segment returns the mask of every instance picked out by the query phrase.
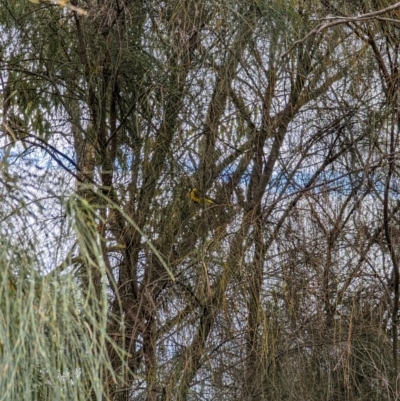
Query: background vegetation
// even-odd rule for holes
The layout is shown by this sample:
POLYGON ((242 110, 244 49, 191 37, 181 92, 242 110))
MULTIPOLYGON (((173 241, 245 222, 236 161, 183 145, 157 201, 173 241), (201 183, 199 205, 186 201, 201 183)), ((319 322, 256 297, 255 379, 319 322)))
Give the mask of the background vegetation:
POLYGON ((382 0, 365 1, 265 0, 138 0, 0 1, 0 87, 2 92, 0 172, 0 399, 5 400, 256 400, 400 400, 398 355, 400 195, 398 154, 400 127, 400 4, 382 0), (189 193, 193 187, 216 202, 192 202, 189 193))

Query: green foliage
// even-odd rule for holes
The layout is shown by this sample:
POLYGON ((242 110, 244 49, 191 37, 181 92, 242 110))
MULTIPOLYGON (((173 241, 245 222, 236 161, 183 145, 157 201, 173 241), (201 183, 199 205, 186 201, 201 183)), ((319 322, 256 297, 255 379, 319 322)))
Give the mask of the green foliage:
MULTIPOLYGON (((86 258, 84 256, 77 258, 71 252, 59 267, 47 267, 55 255, 44 252, 43 233, 37 232, 35 239, 28 228, 29 221, 24 214, 25 205, 19 210, 10 203, 8 213, 3 209, 0 237, 0 349, 1 368, 0 389, 3 400, 25 399, 30 400, 73 400, 104 399, 103 382, 114 375, 107 349, 115 349, 106 332, 107 320, 107 300, 106 287, 90 284, 91 276, 85 279, 90 283, 83 288, 80 277, 86 258), (21 230, 25 225, 25 235, 21 237, 21 230)), ((88 241, 91 248, 90 268, 105 275, 94 241, 88 241)), ((93 232, 80 225, 80 233, 76 232, 77 238, 93 237, 93 232)), ((17 183, 8 178, 10 192, 17 191, 17 183)), ((54 243, 48 245, 55 251, 54 243)))
POLYGON ((38 261, 28 254, 34 254, 32 249, 23 249, 10 242, 6 243, 3 235, 1 247, 1 293, 0 304, 1 316, 0 335, 2 367, 0 384, 3 400, 27 399, 32 400, 52 400, 56 399, 69 400, 86 400, 96 393, 97 399, 101 399, 103 380, 111 365, 104 347, 108 341, 105 329, 106 323, 104 309, 94 310, 92 305, 87 302, 87 298, 95 296, 91 293, 83 295, 73 275, 67 274, 58 277, 50 273, 44 276, 36 272, 38 261))

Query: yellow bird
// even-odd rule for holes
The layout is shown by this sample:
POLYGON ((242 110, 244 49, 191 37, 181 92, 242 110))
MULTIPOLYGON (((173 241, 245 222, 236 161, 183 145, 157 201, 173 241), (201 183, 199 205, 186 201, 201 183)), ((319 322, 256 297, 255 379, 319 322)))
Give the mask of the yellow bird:
POLYGON ((189 194, 191 200, 196 203, 200 204, 204 203, 209 204, 217 204, 217 202, 216 202, 210 198, 206 197, 202 197, 199 192, 196 188, 195 188, 191 190, 189 194))

